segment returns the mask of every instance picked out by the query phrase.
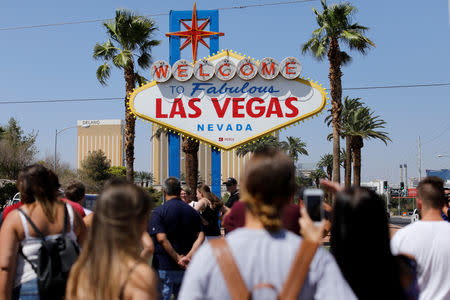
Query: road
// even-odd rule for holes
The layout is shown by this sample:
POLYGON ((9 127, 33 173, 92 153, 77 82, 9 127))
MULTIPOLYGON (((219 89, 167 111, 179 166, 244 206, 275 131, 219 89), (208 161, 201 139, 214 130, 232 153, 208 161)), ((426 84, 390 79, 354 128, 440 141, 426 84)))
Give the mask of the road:
POLYGON ((410 224, 411 216, 406 217, 396 216, 391 216, 390 219, 390 224, 398 226, 403 227, 409 224, 410 224))
POLYGON ((389 226, 391 238, 395 233, 396 231, 409 224, 410 224, 411 217, 409 216, 405 217, 397 216, 391 216, 389 222, 390 223, 389 226))

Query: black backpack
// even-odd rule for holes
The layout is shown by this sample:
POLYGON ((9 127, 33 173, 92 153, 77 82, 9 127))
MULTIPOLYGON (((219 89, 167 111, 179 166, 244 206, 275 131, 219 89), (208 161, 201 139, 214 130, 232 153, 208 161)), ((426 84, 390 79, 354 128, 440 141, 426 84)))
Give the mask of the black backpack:
POLYGON ((19 252, 31 266, 37 275, 38 286, 40 298, 50 300, 63 299, 65 294, 66 284, 70 270, 79 255, 79 247, 67 234, 67 225, 68 213, 66 205, 65 207, 64 224, 62 236, 51 240, 46 240, 45 237, 27 215, 24 211, 19 208, 20 213, 22 213, 36 233, 38 234, 42 241, 42 245, 38 253, 37 265, 35 265, 22 253, 22 247, 19 248, 19 252))

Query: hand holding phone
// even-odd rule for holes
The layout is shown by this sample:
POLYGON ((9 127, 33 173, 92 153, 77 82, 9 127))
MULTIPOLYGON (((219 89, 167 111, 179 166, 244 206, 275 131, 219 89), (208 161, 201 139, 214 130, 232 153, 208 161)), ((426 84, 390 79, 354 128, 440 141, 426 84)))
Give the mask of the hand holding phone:
POLYGON ((321 222, 324 217, 324 213, 323 204, 324 194, 322 190, 318 189, 306 189, 304 192, 303 198, 307 212, 313 222, 321 222))

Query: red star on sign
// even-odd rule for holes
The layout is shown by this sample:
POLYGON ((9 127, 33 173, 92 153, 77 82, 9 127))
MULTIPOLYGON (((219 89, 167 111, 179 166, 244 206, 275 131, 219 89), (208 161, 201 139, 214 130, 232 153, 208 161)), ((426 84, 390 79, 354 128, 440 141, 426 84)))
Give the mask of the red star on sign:
POLYGON ((199 27, 198 23, 196 9, 196 5, 194 1, 194 3, 191 22, 191 26, 187 25, 183 20, 179 20, 184 26, 187 30, 183 31, 173 32, 165 34, 169 37, 172 36, 178 36, 186 39, 180 48, 180 51, 187 47, 188 45, 192 43, 192 49, 193 61, 196 62, 197 58, 197 53, 198 43, 201 43, 209 49, 209 45, 205 42, 203 38, 208 38, 215 35, 219 36, 223 36, 225 34, 221 32, 217 32, 207 31, 203 29, 209 24, 209 18, 204 21, 199 27))

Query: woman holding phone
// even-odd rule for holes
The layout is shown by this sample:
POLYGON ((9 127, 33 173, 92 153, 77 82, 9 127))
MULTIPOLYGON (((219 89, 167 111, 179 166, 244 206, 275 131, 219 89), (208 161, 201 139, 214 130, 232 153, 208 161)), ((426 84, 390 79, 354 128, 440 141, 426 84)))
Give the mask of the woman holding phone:
MULTIPOLYGON (((359 299, 418 299, 418 290, 413 261, 404 256, 398 257, 393 256, 390 249, 390 244, 388 222, 385 209, 384 200, 371 190, 358 187, 344 189, 338 184, 327 181, 321 181, 323 187, 335 195, 334 200, 330 245, 330 251, 335 258, 345 278, 359 299), (379 288, 374 289, 374 282, 379 288)), ((315 226, 304 207, 301 211, 300 226, 302 235, 311 239, 320 240, 322 233, 322 228, 315 226)))

